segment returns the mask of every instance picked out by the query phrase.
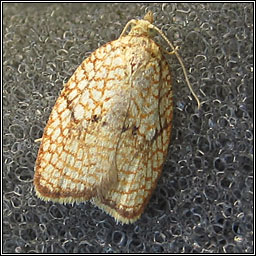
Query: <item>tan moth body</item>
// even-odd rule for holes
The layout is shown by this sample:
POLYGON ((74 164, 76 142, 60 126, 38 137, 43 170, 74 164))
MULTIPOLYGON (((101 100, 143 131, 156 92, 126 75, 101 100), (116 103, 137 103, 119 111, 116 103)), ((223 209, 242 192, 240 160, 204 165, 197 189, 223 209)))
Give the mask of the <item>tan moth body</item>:
POLYGON ((41 199, 64 203, 82 202, 89 200, 112 216, 118 221, 124 223, 132 223, 140 217, 155 187, 161 172, 166 155, 170 138, 173 109, 172 104, 172 97, 171 78, 168 65, 159 46, 149 37, 153 19, 152 13, 148 13, 143 20, 131 20, 134 25, 128 35, 121 35, 117 40, 107 43, 91 54, 77 69, 63 89, 53 109, 43 135, 36 163, 34 182, 36 193, 41 199))

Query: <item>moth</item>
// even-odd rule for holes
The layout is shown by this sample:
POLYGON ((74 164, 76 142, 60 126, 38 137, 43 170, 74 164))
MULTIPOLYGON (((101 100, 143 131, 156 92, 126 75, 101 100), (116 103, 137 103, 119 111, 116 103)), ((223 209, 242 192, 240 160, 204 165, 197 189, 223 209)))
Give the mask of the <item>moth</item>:
POLYGON ((185 69, 177 50, 166 37, 153 23, 153 12, 148 12, 143 19, 129 21, 118 39, 105 44, 92 53, 89 57, 85 59, 65 85, 53 108, 43 134, 35 166, 34 185, 37 196, 43 200, 64 203, 84 202, 89 200, 121 223, 132 223, 139 219, 145 208, 157 184, 167 153, 171 132, 173 112, 172 87, 172 82, 168 64, 159 45, 152 39, 152 32, 157 31, 171 47, 180 62, 185 73, 185 77, 189 85, 185 69))

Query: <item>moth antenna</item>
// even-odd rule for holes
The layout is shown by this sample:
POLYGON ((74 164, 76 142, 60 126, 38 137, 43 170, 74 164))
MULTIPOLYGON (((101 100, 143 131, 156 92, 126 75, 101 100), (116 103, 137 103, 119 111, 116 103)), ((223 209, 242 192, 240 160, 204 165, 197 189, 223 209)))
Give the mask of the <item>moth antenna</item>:
POLYGON ((171 42, 169 40, 164 34, 162 31, 152 24, 150 26, 151 28, 156 30, 163 38, 172 49, 173 51, 168 54, 172 54, 174 53, 179 61, 180 64, 183 70, 184 75, 188 86, 191 92, 191 93, 197 102, 198 108, 199 109, 201 104, 199 99, 195 93, 192 87, 188 78, 187 72, 182 60, 182 59, 177 50, 177 46, 176 49, 171 42))
POLYGON ((120 39, 123 35, 124 37, 125 32, 129 29, 128 28, 131 24, 135 24, 136 22, 137 21, 133 19, 129 21, 125 26, 122 32, 119 37, 120 39))

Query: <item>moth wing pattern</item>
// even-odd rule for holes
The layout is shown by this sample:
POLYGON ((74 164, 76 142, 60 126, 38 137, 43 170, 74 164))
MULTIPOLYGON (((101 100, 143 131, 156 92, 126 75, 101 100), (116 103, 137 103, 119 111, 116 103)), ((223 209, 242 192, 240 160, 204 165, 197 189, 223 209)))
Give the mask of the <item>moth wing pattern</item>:
MULTIPOLYGON (((97 60, 98 56, 104 59, 105 55, 109 54, 111 48, 110 45, 114 47, 115 41, 107 44, 98 49, 80 65, 63 89, 50 115, 49 120, 44 131, 42 142, 40 146, 36 163, 34 182, 37 194, 40 198, 58 202, 71 203, 75 201, 83 201, 88 200, 97 194, 99 196, 107 190, 109 186, 116 182, 117 175, 114 161, 117 143, 125 116, 120 114, 120 110, 125 112, 128 105, 128 99, 124 99, 124 95, 126 83, 121 86, 118 82, 113 80, 104 89, 103 85, 96 84, 90 72, 94 72, 95 67, 88 69, 93 60, 97 60), (107 110, 111 108, 111 113, 107 110), (111 94, 111 90, 115 92, 111 94)), ((105 69, 104 63, 98 67, 98 74, 105 69)), ((122 80, 126 74, 122 74, 122 80)))
POLYGON ((132 95, 123 129, 121 133, 116 154, 118 181, 103 198, 94 197, 92 202, 123 223, 128 223, 136 221, 142 214, 157 184, 167 152, 170 139, 172 116, 172 98, 171 79, 168 64, 163 56, 159 59, 151 59, 139 73, 132 79, 134 87, 138 88, 137 95, 132 95), (142 101, 138 100, 142 87, 147 94, 141 97, 142 101), (156 75, 153 70, 159 66, 159 73, 156 75), (155 98, 154 100, 152 91, 154 87, 155 91, 155 98), (145 69, 149 71, 143 75, 143 80, 141 74, 144 73, 145 69), (154 75, 155 81, 151 82, 154 75), (153 67, 151 72, 149 66, 153 67), (152 115, 147 115, 149 111, 152 115), (140 111, 135 110, 139 107, 140 111))
POLYGON ((161 52, 160 47, 146 34, 141 29, 148 28, 139 25, 126 36, 122 36, 117 40, 110 42, 99 48, 79 66, 62 91, 51 113, 43 135, 36 162, 34 182, 36 193, 41 199, 64 203, 82 202, 89 200, 122 223, 132 223, 140 217, 156 185, 167 153, 170 138, 172 117, 173 112, 171 79, 168 64, 161 52))

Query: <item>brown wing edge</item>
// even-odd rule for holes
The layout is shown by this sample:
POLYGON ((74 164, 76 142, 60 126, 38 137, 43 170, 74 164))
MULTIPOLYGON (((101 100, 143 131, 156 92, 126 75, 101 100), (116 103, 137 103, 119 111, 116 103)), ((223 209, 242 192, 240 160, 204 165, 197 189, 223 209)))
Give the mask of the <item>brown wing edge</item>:
MULTIPOLYGON (((92 188, 88 189, 85 185, 85 189, 82 191, 77 191, 65 189, 65 191, 60 188, 56 191, 52 190, 41 184, 41 173, 43 170, 39 167, 38 167, 36 162, 36 165, 34 177, 34 186, 36 194, 39 198, 45 201, 51 201, 61 203, 66 203, 83 202, 89 200, 94 196, 96 196, 96 191, 92 188)), ((50 181, 47 182, 50 183, 50 181)))
POLYGON ((61 191, 52 191, 50 190, 46 187, 41 185, 40 182, 40 176, 36 175, 35 174, 34 183, 35 191, 37 196, 41 199, 45 201, 51 201, 64 204, 69 203, 75 203, 75 202, 79 203, 90 200, 94 195, 93 191, 92 190, 88 190, 86 189, 80 192, 68 191, 69 190, 61 191))

